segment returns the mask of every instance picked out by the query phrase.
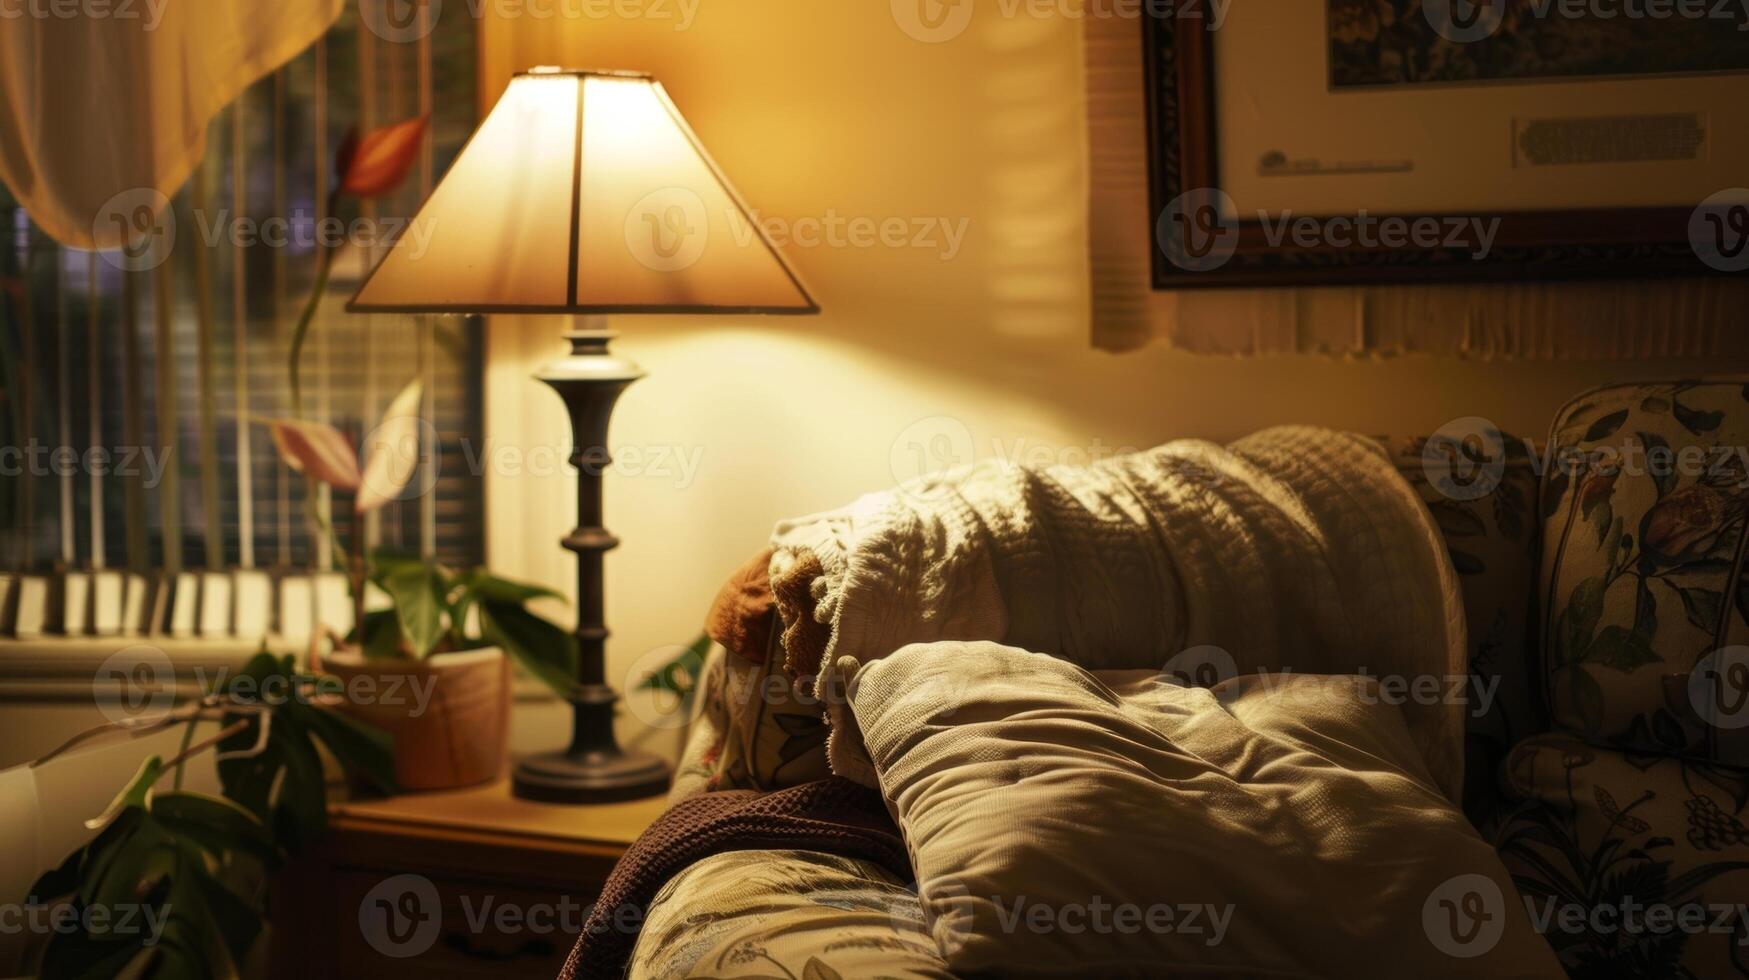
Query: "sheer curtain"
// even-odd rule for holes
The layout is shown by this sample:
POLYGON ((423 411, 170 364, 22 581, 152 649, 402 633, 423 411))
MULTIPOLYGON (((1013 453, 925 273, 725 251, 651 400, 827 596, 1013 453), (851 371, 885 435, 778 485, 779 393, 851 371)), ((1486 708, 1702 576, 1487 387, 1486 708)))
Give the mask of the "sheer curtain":
POLYGON ((71 18, 44 4, 9 18, 0 36, 0 176, 39 227, 61 244, 81 248, 111 248, 123 244, 121 230, 103 218, 108 202, 127 193, 172 197, 204 157, 207 122, 248 87, 308 47, 334 23, 345 0, 206 0, 196 3, 161 2, 90 6, 71 18))

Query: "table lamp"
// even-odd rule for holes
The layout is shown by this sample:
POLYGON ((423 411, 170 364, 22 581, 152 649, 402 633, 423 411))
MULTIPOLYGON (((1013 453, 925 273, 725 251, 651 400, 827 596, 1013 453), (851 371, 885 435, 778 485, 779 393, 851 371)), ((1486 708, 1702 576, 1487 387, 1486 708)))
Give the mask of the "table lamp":
MULTIPOLYGON (((815 314, 819 308, 710 157, 658 82, 645 74, 537 68, 517 75, 412 221, 420 235, 403 234, 348 303, 348 311, 433 314, 815 314)), ((602 526, 602 471, 610 462, 606 441, 611 410, 624 388, 644 375, 635 364, 608 351, 611 331, 577 328, 566 333, 572 351, 536 375, 562 397, 572 424, 579 524, 561 543, 577 555, 578 689, 572 700, 574 727, 570 747, 520 760, 512 785, 518 797, 551 802, 600 802, 656 795, 669 785, 668 766, 656 756, 619 747, 613 728, 616 694, 606 681, 603 556, 620 542, 602 526)))

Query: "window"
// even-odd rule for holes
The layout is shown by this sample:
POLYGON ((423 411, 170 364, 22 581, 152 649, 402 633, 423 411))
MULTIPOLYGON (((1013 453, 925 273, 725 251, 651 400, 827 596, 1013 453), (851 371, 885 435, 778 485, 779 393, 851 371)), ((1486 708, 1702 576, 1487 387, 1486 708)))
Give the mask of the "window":
MULTIPOLYGON (((466 565, 483 556, 483 501, 474 463, 482 426, 482 340, 478 319, 348 316, 342 307, 363 275, 464 142, 476 121, 473 19, 445 17, 422 43, 388 43, 363 30, 351 8, 323 41, 256 85, 209 126, 206 163, 174 199, 175 246, 157 269, 126 271, 117 256, 64 249, 32 227, 27 214, 0 187, 0 448, 0 559, 5 571, 41 574, 63 568, 127 568, 133 570, 321 569, 337 558, 306 512, 306 482, 279 462, 261 418, 291 414, 286 370, 289 339, 315 275, 318 237, 339 233, 344 239, 303 359, 306 416, 328 420, 358 441, 404 384, 423 378, 429 409, 419 471, 406 494, 371 520, 366 539, 377 545, 466 565), (427 113, 431 116, 429 153, 399 192, 372 202, 348 201, 320 227, 316 220, 336 149, 351 126, 367 129, 427 113)), ((332 502, 337 531, 349 534, 343 500, 332 502)))

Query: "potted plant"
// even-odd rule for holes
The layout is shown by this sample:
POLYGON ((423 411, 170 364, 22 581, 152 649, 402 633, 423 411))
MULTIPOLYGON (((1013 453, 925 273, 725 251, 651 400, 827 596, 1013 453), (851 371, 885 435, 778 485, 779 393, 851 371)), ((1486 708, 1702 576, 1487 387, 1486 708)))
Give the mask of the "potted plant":
POLYGON ((530 600, 557 595, 543 588, 502 579, 481 570, 455 570, 433 562, 378 552, 367 555, 363 543, 364 516, 402 493, 417 463, 419 384, 416 380, 399 393, 370 437, 362 465, 349 439, 331 424, 284 418, 269 423, 276 446, 288 467, 352 500, 346 553, 355 627, 345 638, 326 631, 312 639, 310 667, 339 677, 348 696, 341 709, 394 736, 395 779, 402 789, 425 790, 465 786, 498 778, 507 759, 511 686, 508 656, 566 698, 575 690, 576 645, 564 630, 526 609, 530 600), (388 608, 367 610, 366 595, 373 585, 386 600, 388 608), (323 653, 322 643, 333 642, 334 650, 323 653))
MULTIPOLYGON (((365 515, 401 495, 417 469, 422 386, 414 380, 393 399, 378 426, 367 435, 363 463, 350 440, 331 424, 303 419, 299 365, 303 346, 322 298, 333 256, 332 242, 319 253, 315 284, 293 332, 288 364, 293 416, 267 421, 279 454, 290 468, 351 498, 350 541, 342 542, 353 604, 353 630, 345 637, 321 634, 313 639, 309 663, 342 679, 348 696, 342 709, 394 735, 395 776, 402 789, 444 789, 488 781, 500 775, 507 757, 511 684, 507 655, 566 698, 574 692, 576 650, 569 634, 525 608, 532 599, 558 596, 550 591, 497 578, 479 570, 454 570, 432 563, 380 553, 367 555, 361 526, 365 515), (372 586, 388 599, 388 609, 367 610, 366 596, 372 586), (320 645, 331 640, 335 649, 325 654, 320 645)), ((345 139, 338 152, 329 212, 336 213, 343 196, 366 198, 387 194, 403 181, 425 136, 426 120, 420 117, 345 139)), ((324 533, 335 533, 316 509, 310 494, 311 516, 324 533)))
POLYGON ((41 765, 94 736, 118 731, 137 737, 184 725, 183 749, 168 760, 151 755, 103 813, 85 823, 96 836, 35 882, 21 907, 60 925, 29 951, 28 971, 45 979, 125 977, 231 978, 264 974, 267 899, 274 873, 325 830, 327 815, 323 750, 356 778, 393 791, 392 759, 387 737, 338 714, 335 680, 295 671, 292 658, 261 653, 195 700, 160 715, 114 722, 83 733, 32 765, 41 765), (189 760, 215 749, 221 797, 182 790, 183 774, 189 760), (218 723, 218 731, 195 743, 198 725, 218 723))

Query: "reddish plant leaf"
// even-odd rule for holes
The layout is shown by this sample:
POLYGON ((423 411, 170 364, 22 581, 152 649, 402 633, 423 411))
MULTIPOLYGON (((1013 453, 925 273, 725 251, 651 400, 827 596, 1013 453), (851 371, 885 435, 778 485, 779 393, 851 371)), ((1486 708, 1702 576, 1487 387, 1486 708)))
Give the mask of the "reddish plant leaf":
POLYGON ((373 130, 360 137, 352 133, 344 140, 337 155, 337 172, 340 176, 340 188, 343 193, 362 198, 376 197, 391 192, 403 182, 417 157, 428 122, 427 117, 423 116, 373 130))
POLYGON ((306 474, 309 478, 348 492, 356 491, 360 485, 361 476, 355 452, 347 437, 329 424, 290 419, 277 419, 267 421, 273 441, 283 461, 294 471, 306 474))

